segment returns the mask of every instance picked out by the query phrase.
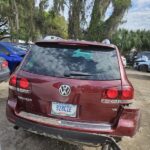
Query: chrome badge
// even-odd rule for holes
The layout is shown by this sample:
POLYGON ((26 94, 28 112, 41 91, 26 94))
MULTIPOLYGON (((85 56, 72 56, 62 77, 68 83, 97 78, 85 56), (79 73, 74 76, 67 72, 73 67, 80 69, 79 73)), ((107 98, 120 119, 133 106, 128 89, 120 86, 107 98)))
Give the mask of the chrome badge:
POLYGON ((68 85, 61 85, 59 89, 59 93, 63 96, 68 96, 71 92, 71 87, 68 85))

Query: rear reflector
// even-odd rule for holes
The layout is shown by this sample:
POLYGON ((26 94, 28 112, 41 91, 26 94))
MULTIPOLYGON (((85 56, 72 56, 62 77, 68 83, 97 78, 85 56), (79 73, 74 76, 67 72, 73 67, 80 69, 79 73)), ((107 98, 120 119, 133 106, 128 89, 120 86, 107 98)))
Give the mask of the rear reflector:
POLYGON ((19 87, 24 89, 28 89, 29 87, 29 81, 25 78, 21 78, 19 83, 19 87))
POLYGON ((16 86, 17 82, 17 77, 14 75, 10 77, 9 85, 16 86))

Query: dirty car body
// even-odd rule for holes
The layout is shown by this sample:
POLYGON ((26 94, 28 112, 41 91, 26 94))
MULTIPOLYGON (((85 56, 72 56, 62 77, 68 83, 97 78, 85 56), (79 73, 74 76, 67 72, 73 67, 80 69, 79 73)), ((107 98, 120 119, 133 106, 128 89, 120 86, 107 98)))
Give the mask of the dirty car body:
POLYGON ((95 42, 77 41, 67 41, 63 40, 57 41, 41 41, 36 43, 29 52, 19 67, 10 78, 9 87, 9 95, 7 103, 7 116, 8 120, 15 124, 16 127, 22 127, 33 132, 59 139, 76 142, 88 143, 97 145, 98 144, 105 143, 111 137, 119 138, 123 136, 127 136, 131 137, 134 136, 139 127, 140 113, 139 109, 134 109, 129 107, 134 100, 134 90, 131 84, 128 80, 123 66, 119 52, 116 46, 112 45, 107 45, 95 42))

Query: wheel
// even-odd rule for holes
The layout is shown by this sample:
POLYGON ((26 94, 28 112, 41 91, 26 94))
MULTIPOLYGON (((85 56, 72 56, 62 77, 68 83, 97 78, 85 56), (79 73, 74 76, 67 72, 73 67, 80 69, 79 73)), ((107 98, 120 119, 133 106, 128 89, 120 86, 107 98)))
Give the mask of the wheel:
POLYGON ((109 144, 105 144, 104 146, 103 144, 101 150, 113 150, 111 145, 109 144))
POLYGON ((144 72, 148 72, 148 67, 146 65, 142 65, 139 67, 140 71, 144 72))
POLYGON ((137 70, 140 71, 140 66, 139 67, 138 65, 137 70))

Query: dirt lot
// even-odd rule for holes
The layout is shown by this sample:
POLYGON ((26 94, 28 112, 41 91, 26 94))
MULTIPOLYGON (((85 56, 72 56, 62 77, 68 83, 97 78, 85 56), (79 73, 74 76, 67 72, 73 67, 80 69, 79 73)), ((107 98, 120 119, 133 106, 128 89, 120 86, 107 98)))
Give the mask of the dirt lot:
MULTIPOLYGON (((5 106, 8 93, 7 88, 8 90, 8 84, 6 83, 1 83, 0 86, 0 115, 1 113, 0 122, 0 150, 53 150, 79 150, 82 148, 81 147, 69 144, 55 140, 45 137, 29 133, 21 129, 17 130, 17 131, 13 129, 13 125, 7 121, 5 114, 5 106)), ((139 133, 133 138, 123 138, 123 141, 119 143, 123 150, 150 150, 150 73, 143 73, 135 71, 128 70, 127 73, 130 80, 135 88, 135 91, 136 105, 141 108, 142 114, 141 127, 139 133)), ((93 150, 96 148, 85 147, 83 149, 89 150, 93 150)))

